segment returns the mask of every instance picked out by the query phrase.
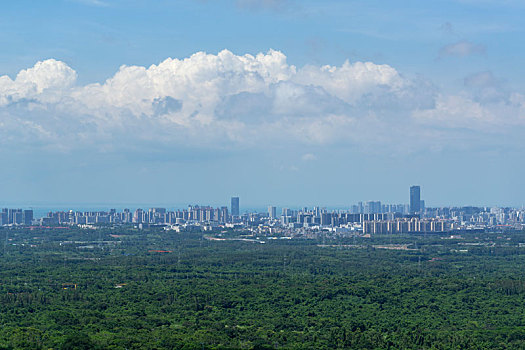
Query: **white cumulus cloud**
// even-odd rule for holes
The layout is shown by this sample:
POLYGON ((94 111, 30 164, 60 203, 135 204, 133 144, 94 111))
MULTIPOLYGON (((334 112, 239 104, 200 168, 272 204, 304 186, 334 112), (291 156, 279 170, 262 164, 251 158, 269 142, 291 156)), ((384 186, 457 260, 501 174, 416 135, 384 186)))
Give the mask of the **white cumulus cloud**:
MULTIPOLYGON (((32 67, 20 71, 15 78, 0 75, 0 148, 42 148, 54 151, 69 152, 79 148, 107 152, 150 150, 169 152, 180 148, 219 149, 261 149, 283 145, 349 146, 376 152, 404 152, 427 147, 438 150, 440 143, 449 142, 451 132, 460 136, 465 130, 491 133, 497 125, 500 131, 523 129, 523 97, 517 93, 484 100, 466 92, 455 96, 437 91, 427 80, 406 78, 393 67, 369 62, 345 62, 340 66, 313 66, 297 67, 288 63, 284 53, 273 50, 255 55, 236 55, 226 49, 216 54, 198 52, 184 59, 170 58, 149 67, 123 66, 103 83, 80 85, 76 83, 77 73, 65 63, 51 59, 39 62, 32 67)), ((476 81, 486 82, 489 77, 480 76, 476 81)))
POLYGON ((0 76, 0 106, 1 106, 24 99, 29 99, 34 98, 44 100, 49 97, 49 93, 55 93, 59 92, 62 96, 63 91, 71 87, 75 82, 77 77, 76 72, 64 63, 53 59, 38 62, 31 68, 20 71, 14 80, 6 76, 0 76))

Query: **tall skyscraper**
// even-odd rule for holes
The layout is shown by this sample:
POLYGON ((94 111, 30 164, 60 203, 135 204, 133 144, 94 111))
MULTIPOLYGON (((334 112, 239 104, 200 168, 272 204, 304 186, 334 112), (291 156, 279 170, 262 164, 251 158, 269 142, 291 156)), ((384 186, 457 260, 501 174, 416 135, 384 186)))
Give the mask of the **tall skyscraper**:
POLYGON ((22 215, 22 220, 24 225, 31 225, 33 218, 33 210, 23 210, 22 215))
POLYGON ((7 225, 9 223, 8 220, 8 210, 6 207, 4 210, 3 208, 0 214, 0 225, 7 225))
POLYGON ((239 216, 239 197, 232 197, 231 200, 231 215, 234 216, 239 216))
POLYGON ((144 220, 144 211, 141 209, 136 209, 134 213, 133 220, 134 223, 142 223, 144 220))
POLYGON ((410 189, 410 214, 415 214, 420 212, 421 199, 420 196, 420 186, 411 186, 410 189))
POLYGON ((268 216, 273 219, 277 218, 276 217, 276 207, 274 206, 269 206, 268 209, 268 216))

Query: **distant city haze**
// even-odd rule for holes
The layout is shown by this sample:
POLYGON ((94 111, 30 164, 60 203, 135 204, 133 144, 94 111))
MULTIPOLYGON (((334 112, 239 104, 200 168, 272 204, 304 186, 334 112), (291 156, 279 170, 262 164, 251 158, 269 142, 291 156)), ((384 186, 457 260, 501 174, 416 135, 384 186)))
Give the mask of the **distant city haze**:
POLYGON ((55 226, 76 226, 87 229, 95 229, 99 226, 132 226, 140 229, 155 227, 170 231, 183 232, 204 232, 219 229, 232 229, 267 235, 284 234, 288 239, 298 235, 312 237, 322 232, 330 232, 345 236, 363 235, 368 238, 372 234, 414 233, 469 233, 522 231, 525 227, 525 208, 478 207, 474 206, 452 207, 427 207, 421 196, 421 186, 414 185, 409 188, 409 204, 388 204, 377 201, 358 202, 345 209, 333 209, 316 206, 309 208, 305 206, 298 209, 283 207, 278 215, 276 206, 268 205, 267 212, 247 209, 241 210, 241 201, 239 197, 231 197, 230 207, 193 204, 183 208, 171 209, 163 207, 111 209, 107 210, 83 209, 75 209, 51 210, 43 215, 36 214, 32 208, 2 208, 0 212, 0 226, 8 227, 39 226, 49 228, 55 226))

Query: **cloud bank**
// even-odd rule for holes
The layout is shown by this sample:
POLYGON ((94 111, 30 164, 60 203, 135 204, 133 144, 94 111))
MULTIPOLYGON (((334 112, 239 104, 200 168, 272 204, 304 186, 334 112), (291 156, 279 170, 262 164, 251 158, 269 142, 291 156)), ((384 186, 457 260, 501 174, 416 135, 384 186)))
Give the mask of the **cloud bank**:
POLYGON ((345 62, 339 66, 305 66, 299 68, 288 63, 285 54, 273 50, 255 55, 236 55, 226 49, 215 55, 199 52, 185 59, 169 58, 151 67, 123 66, 103 83, 80 85, 76 83, 77 73, 65 63, 51 59, 39 62, 32 67, 20 71, 16 77, 0 76, 0 150, 28 150, 43 149, 49 152, 73 152, 77 150, 88 150, 96 152, 149 151, 168 153, 179 149, 230 150, 244 149, 249 150, 299 146, 356 148, 367 152, 406 153, 447 148, 487 146, 487 141, 499 137, 492 145, 499 147, 524 147, 520 137, 525 125, 525 96, 517 93, 500 94, 481 100, 479 91, 493 79, 486 73, 466 78, 465 85, 481 86, 474 92, 465 91, 457 95, 449 95, 436 89, 430 82, 420 78, 407 78, 391 66, 365 62, 345 62), (511 135, 501 141, 501 135, 511 135))

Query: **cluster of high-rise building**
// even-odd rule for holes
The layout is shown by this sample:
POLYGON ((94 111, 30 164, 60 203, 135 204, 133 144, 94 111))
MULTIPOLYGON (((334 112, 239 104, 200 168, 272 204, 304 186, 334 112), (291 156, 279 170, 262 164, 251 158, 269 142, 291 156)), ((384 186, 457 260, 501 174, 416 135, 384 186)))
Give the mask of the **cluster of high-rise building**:
POLYGON ((422 219, 415 217, 410 218, 398 218, 394 220, 375 220, 363 222, 362 229, 364 234, 382 234, 405 233, 436 233, 447 232, 451 230, 452 226, 451 222, 443 219, 437 219, 433 218, 429 219, 422 219))
POLYGON ((230 222, 235 218, 229 212, 228 207, 215 208, 208 206, 190 205, 187 209, 181 210, 169 211, 165 208, 152 208, 145 210, 140 208, 133 211, 126 209, 120 212, 113 209, 107 212, 106 211, 86 212, 72 210, 68 211, 51 212, 45 217, 40 219, 41 225, 68 224, 75 224, 79 225, 92 224, 132 224, 147 224, 152 225, 167 224, 169 225, 182 224, 189 222, 208 222, 225 223, 230 222))
POLYGON ((490 207, 453 207, 427 208, 421 197, 421 186, 410 186, 409 204, 383 204, 379 201, 360 202, 345 210, 329 210, 319 207, 295 209, 283 208, 278 212, 277 206, 269 206, 267 212, 249 212, 241 213, 239 197, 231 197, 231 208, 193 205, 189 205, 186 209, 170 210, 163 208, 111 210, 107 211, 67 211, 49 212, 45 217, 33 220, 33 210, 11 209, 3 209, 0 218, 0 225, 27 225, 32 224, 51 225, 134 224, 141 225, 160 225, 179 230, 191 227, 207 229, 219 226, 226 226, 261 232, 273 232, 277 229, 290 232, 299 231, 331 230, 339 232, 360 232, 367 234, 446 232, 466 229, 479 230, 491 228, 525 228, 525 209, 490 207))
POLYGON ((425 210, 425 201, 421 199, 421 194, 420 186, 410 186, 410 200, 409 204, 382 204, 381 201, 372 201, 360 202, 356 205, 352 205, 350 208, 350 212, 355 213, 374 214, 379 213, 390 213, 413 214, 423 213, 425 210))
POLYGON ((0 226, 7 225, 31 225, 33 220, 33 210, 13 209, 5 208, 1 210, 0 217, 0 226))

